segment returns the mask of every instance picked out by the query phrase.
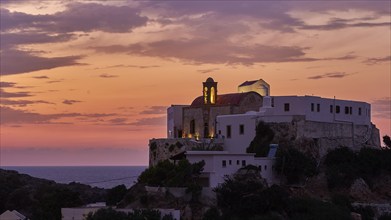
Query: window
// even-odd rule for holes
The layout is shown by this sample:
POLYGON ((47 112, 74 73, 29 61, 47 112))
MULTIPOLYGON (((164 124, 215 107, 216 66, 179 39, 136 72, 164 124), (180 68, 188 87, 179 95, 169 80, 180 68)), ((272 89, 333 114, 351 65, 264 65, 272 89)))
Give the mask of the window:
POLYGON ((311 103, 311 112, 315 111, 314 110, 314 103, 311 103))
POLYGON ((360 106, 358 109, 358 114, 361 115, 362 114, 362 110, 360 106))
POLYGON ((226 167, 226 160, 222 160, 222 166, 223 168, 226 167))
POLYGON ((259 171, 262 171, 262 166, 260 164, 258 167, 259 171))
POLYGON ((345 114, 349 114, 349 107, 345 106, 345 114))
POLYGON ((274 97, 272 97, 271 100, 271 107, 274 107, 274 97))
POLYGON ((267 165, 264 165, 264 169, 266 172, 267 169, 267 165))
POLYGON ((215 99, 216 101, 215 95, 215 91, 214 87, 211 87, 211 91, 209 92, 211 92, 210 97, 210 102, 211 104, 215 104, 215 99))
POLYGON ((190 134, 195 134, 195 120, 191 120, 190 123, 190 134))
POLYGON ((246 166, 246 160, 242 160, 242 166, 246 166))
POLYGON ((231 138, 231 125, 227 125, 226 130, 226 134, 227 138, 231 138))
POLYGON ((221 135, 221 130, 218 130, 218 134, 221 135))
POLYGON ((330 105, 330 113, 333 113, 333 105, 330 105))
POLYGON ((242 123, 239 127, 239 134, 242 135, 244 134, 244 126, 242 123))
POLYGON ((284 111, 286 112, 290 111, 290 107, 289 103, 285 103, 284 106, 284 111))
POLYGON ((320 104, 317 104, 317 112, 320 112, 320 104))
POLYGON ((349 107, 349 114, 352 115, 352 107, 349 107))
POLYGON ((232 165, 232 160, 229 160, 229 165, 232 165))
POLYGON ((238 161, 237 159, 237 165, 241 164, 240 163, 239 159, 238 161))
POLYGON ((336 107, 336 113, 340 113, 340 106, 338 104, 336 107))
POLYGON ((206 86, 204 89, 204 104, 207 104, 208 93, 206 92, 208 92, 208 88, 206 86))

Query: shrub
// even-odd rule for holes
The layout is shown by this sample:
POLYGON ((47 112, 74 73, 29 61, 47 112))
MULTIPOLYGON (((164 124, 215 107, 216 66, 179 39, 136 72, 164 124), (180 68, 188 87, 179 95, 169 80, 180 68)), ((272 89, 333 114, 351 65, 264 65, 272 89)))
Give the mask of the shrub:
POLYGON ((158 163, 156 166, 150 167, 147 169, 139 176, 138 181, 147 185, 152 186, 180 187, 187 187, 193 184, 198 179, 200 174, 206 162, 202 161, 197 163, 191 164, 186 160, 180 160, 177 165, 174 164, 167 160, 158 163))
POLYGON ((251 142, 249 146, 246 150, 247 153, 255 153, 257 158, 258 157, 262 157, 267 156, 269 149, 270 144, 274 137, 274 132, 270 127, 269 125, 262 121, 260 121, 257 126, 256 129, 256 134, 254 138, 251 142))
POLYGON ((127 191, 126 186, 122 184, 112 188, 113 189, 109 189, 107 195, 106 204, 110 206, 113 205, 115 205, 123 199, 127 191))
POLYGON ((287 182, 291 184, 300 182, 304 177, 308 177, 312 176, 316 174, 316 160, 307 156, 301 152, 293 148, 289 148, 287 149, 279 149, 277 156, 276 164, 276 168, 277 172, 287 177, 287 182))

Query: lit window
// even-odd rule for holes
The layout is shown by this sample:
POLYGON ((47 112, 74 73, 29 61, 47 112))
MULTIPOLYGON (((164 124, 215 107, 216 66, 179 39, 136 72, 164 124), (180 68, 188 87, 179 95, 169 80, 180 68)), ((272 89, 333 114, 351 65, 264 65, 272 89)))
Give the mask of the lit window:
POLYGON ((210 97, 210 102, 211 104, 215 104, 216 99, 215 95, 215 91, 214 87, 211 87, 211 89, 210 94, 211 92, 210 97))
POLYGON ((239 134, 242 135, 244 134, 244 126, 242 123, 239 127, 239 134))
POLYGON ((289 103, 285 103, 284 106, 284 111, 286 112, 290 111, 290 107, 289 103))
POLYGON ((204 89, 204 103, 207 104, 208 93, 208 89, 206 86, 204 89))

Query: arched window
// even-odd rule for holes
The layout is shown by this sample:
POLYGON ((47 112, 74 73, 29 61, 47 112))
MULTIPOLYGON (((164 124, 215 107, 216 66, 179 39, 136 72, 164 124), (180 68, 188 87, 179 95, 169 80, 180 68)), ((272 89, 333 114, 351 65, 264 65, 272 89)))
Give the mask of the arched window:
POLYGON ((208 89, 206 86, 204 89, 204 103, 207 104, 208 95, 207 91, 208 93, 208 89))
POLYGON ((194 119, 190 121, 190 134, 195 134, 195 120, 194 119))
POLYGON ((210 103, 213 104, 215 104, 216 99, 215 95, 215 91, 214 87, 211 87, 211 88, 210 103))

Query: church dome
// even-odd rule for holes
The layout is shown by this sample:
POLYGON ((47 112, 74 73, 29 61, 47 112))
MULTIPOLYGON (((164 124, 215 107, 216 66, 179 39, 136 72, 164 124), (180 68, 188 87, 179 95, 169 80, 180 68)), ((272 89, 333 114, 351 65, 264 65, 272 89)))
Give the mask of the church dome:
POLYGON ((210 78, 207 78, 206 82, 214 82, 213 78, 209 77, 210 78))

